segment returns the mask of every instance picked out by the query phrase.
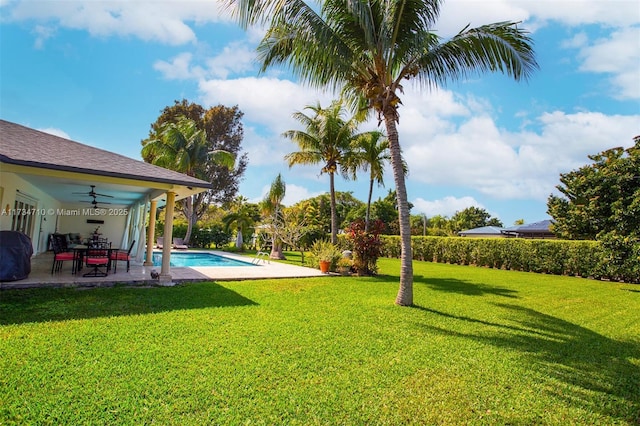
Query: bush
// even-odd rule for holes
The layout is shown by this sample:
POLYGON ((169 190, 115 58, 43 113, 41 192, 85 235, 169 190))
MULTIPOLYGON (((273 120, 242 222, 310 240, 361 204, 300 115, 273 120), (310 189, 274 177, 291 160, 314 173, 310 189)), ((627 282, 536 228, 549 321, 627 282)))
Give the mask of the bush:
MULTIPOLYGON (((633 283, 640 282, 640 242, 630 237, 613 236, 604 238, 600 241, 555 240, 542 240, 499 238, 479 238, 420 236, 413 236, 412 241, 413 259, 443 263, 449 263, 550 274, 612 279, 633 283)), ((381 254, 387 257, 400 258, 400 236, 382 236, 381 254)))
POLYGON ((377 220, 370 222, 370 230, 365 233, 365 223, 362 219, 352 222, 346 232, 346 238, 354 255, 353 266, 358 275, 372 275, 377 273, 377 260, 380 256, 382 252, 382 242, 380 235, 384 228, 384 222, 377 220))

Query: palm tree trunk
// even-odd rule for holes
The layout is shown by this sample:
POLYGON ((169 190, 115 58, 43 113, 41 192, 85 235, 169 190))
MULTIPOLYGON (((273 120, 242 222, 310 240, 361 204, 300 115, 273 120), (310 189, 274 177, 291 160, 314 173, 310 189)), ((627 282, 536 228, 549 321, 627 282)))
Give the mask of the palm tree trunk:
POLYGON ((401 306, 409 306, 413 305, 413 277, 410 218, 405 181, 405 177, 399 139, 395 119, 392 114, 386 114, 384 115, 391 158, 391 162, 397 194, 397 198, 401 244, 401 262, 400 281, 398 294, 395 303, 401 306))
POLYGON ((329 172, 330 180, 330 198, 331 220, 331 241, 333 245, 337 244, 337 218, 336 203, 334 181, 334 172, 329 172))
POLYGON ((187 221, 187 227, 186 234, 183 240, 185 244, 189 244, 190 239, 192 232, 193 227, 198 218, 195 218, 193 203, 193 196, 191 196, 186 198, 186 205, 185 214, 187 221))
POLYGON ((370 216, 371 203, 373 187, 374 183, 373 177, 370 181, 367 204, 365 222, 365 233, 368 232, 369 228, 370 216))

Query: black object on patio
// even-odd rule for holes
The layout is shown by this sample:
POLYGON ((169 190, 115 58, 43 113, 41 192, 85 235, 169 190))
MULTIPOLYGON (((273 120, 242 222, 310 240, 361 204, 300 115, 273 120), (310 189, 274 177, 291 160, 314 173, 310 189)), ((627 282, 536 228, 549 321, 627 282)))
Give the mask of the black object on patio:
POLYGON ((0 231, 0 281, 12 281, 21 280, 27 278, 31 271, 31 257, 33 253, 33 249, 31 241, 29 237, 23 233, 16 231, 0 231))

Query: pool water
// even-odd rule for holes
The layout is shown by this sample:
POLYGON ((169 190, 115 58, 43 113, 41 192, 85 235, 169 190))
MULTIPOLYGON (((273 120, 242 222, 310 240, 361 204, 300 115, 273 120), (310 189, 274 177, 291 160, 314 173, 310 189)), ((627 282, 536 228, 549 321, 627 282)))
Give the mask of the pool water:
MULTIPOLYGON (((206 266, 222 267, 231 266, 255 266, 254 264, 233 259, 209 253, 173 252, 171 254, 170 267, 183 267, 206 266)), ((162 253, 153 253, 153 266, 161 266, 162 262, 162 253)))

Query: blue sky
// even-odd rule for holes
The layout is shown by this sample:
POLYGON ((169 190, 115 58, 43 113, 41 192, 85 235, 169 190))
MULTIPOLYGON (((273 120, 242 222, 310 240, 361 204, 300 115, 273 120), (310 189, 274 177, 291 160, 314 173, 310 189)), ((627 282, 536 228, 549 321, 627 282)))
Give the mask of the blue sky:
MULTIPOLYGON (((244 150, 249 154, 249 164, 239 192, 254 202, 260 200, 277 174, 281 172, 287 185, 286 205, 328 191, 328 176, 319 174, 320 167, 296 167, 289 169, 282 157, 297 148, 280 133, 299 127, 290 115, 318 101, 327 106, 334 96, 302 86, 284 70, 276 69, 258 75, 253 51, 263 32, 259 29, 241 31, 214 1, 24 1, 0 0, 0 118, 140 159, 140 143, 163 108, 183 98, 207 107, 219 104, 238 107, 244 112, 244 150)), ((532 32, 540 68, 527 83, 517 83, 502 75, 480 75, 429 92, 407 84, 400 113, 400 140, 409 168, 407 186, 413 214, 450 215, 471 205, 484 208, 509 226, 518 218, 530 222, 546 219, 546 199, 559 182, 559 174, 589 163, 587 156, 615 146, 631 146, 633 137, 640 134, 640 8, 636 0, 521 0, 450 0, 444 3, 436 29, 444 38, 453 35, 469 23, 473 26, 505 20, 522 21, 522 26, 532 32)), ((336 181, 336 187, 366 201, 367 184, 365 175, 357 182, 336 181)), ((393 184, 389 166, 384 188, 376 188, 373 198, 384 197, 393 184)), ((361 129, 373 128, 377 123, 369 123, 361 129)))

